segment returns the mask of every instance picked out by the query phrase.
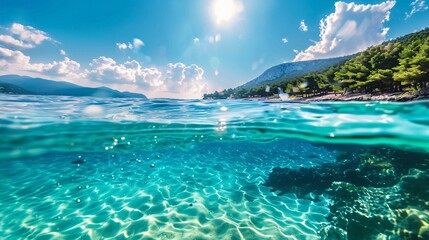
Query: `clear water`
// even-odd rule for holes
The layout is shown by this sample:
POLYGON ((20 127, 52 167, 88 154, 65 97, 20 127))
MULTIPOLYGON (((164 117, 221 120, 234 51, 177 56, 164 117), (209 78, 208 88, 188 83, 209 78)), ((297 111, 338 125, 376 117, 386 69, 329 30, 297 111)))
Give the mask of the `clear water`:
POLYGON ((323 196, 317 202, 301 198, 292 193, 280 194, 264 184, 274 167, 301 168, 333 162, 343 147, 381 146, 426 154, 429 150, 429 101, 408 103, 360 102, 336 103, 269 103, 249 101, 202 101, 81 98, 50 96, 15 96, 1 95, 0 103, 0 239, 318 239, 321 226, 328 223, 326 217, 329 213, 329 197, 323 196))

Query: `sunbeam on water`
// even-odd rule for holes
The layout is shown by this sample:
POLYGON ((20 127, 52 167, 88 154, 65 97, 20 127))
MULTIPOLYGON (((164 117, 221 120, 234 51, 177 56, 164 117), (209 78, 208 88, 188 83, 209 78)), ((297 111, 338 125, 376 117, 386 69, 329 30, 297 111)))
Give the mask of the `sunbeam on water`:
POLYGON ((321 239, 331 239, 335 236, 354 239, 382 237, 396 239, 423 239, 428 233, 428 189, 424 181, 428 180, 429 102, 399 103, 369 102, 329 103, 271 103, 243 101, 191 101, 156 99, 152 100, 34 96, 3 96, 0 102, 0 222, 0 239, 321 239), (358 232, 367 229, 365 236, 358 232))

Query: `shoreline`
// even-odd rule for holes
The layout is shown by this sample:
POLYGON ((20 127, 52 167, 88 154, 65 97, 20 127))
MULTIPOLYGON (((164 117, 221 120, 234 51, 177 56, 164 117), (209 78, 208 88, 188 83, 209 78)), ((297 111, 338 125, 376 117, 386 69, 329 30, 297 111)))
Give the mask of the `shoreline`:
POLYGON ((321 96, 312 97, 306 98, 301 98, 300 100, 308 102, 317 101, 381 101, 400 102, 404 102, 418 100, 425 99, 429 98, 429 92, 428 90, 422 91, 414 93, 401 92, 385 93, 366 94, 362 93, 338 94, 334 94, 332 93, 321 96))
POLYGON ((346 94, 338 93, 329 93, 325 95, 316 96, 308 97, 300 97, 292 96, 287 100, 282 100, 279 98, 270 98, 272 99, 264 98, 243 98, 242 100, 258 101, 273 102, 271 103, 282 102, 294 102, 298 103, 319 102, 326 102, 331 101, 335 102, 362 101, 377 101, 400 102, 405 102, 421 100, 425 99, 429 99, 429 89, 425 89, 415 93, 403 92, 381 93, 374 93, 370 94, 360 93, 350 93, 346 94))

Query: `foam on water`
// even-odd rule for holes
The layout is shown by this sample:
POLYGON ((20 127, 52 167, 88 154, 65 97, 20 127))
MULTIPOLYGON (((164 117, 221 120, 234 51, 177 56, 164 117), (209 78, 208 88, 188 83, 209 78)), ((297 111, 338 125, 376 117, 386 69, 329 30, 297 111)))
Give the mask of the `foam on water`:
POLYGON ((271 104, 260 102, 234 101, 199 101, 116 99, 4 95, 0 101, 0 202, 0 238, 5 239, 252 239, 318 239, 317 232, 329 211, 329 200, 322 197, 318 202, 300 199, 293 194, 279 195, 262 185, 274 167, 308 167, 335 160, 337 152, 328 148, 331 144, 382 145, 428 153, 429 129, 429 102, 405 103, 312 103, 308 104, 286 103, 271 104))

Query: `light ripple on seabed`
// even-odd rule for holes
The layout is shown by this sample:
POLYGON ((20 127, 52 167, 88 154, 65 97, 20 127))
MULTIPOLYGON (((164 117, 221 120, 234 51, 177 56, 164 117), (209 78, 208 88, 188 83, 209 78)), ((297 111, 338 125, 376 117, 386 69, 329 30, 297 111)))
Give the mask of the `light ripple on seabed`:
POLYGON ((300 199, 290 194, 279 196, 262 185, 273 167, 290 167, 311 166, 336 160, 333 152, 308 142, 371 145, 383 144, 398 148, 413 148, 419 151, 429 152, 427 145, 429 138, 429 101, 410 103, 354 103, 268 104, 260 102, 228 101, 194 101, 115 99, 32 96, 4 96, 0 101, 0 195, 0 238, 5 239, 264 239, 317 239, 317 230, 329 211, 327 198, 318 203, 300 199), (83 165, 70 162, 84 159, 83 165))
POLYGON ((277 144, 270 143, 271 152, 267 152, 267 144, 203 144, 195 147, 188 152, 172 148, 161 153, 147 152, 139 154, 82 153, 83 164, 71 164, 78 158, 78 154, 52 154, 23 160, 1 161, 0 203, 2 206, 0 228, 0 237, 4 239, 28 238, 35 239, 184 239, 317 239, 317 228, 329 211, 324 202, 318 203, 297 199, 292 195, 277 196, 261 184, 267 176, 271 166, 285 166, 305 164, 306 151, 319 152, 320 158, 328 160, 333 157, 321 149, 312 149, 310 144, 282 141, 277 144), (284 145, 289 145, 294 151, 281 150, 284 145), (242 158, 249 158, 245 162, 242 158), (262 154, 259 158, 256 153, 262 154), (153 163, 155 167, 149 167, 153 163))

